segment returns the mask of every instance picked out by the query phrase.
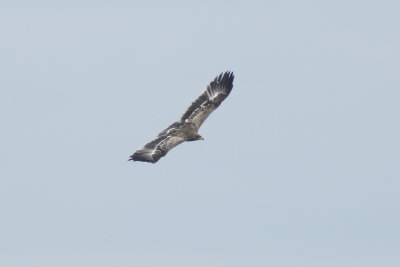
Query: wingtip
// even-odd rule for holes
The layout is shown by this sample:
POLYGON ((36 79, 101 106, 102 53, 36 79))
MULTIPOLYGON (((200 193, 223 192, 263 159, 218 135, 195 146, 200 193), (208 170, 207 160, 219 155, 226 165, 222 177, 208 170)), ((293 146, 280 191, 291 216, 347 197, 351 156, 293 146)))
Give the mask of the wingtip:
POLYGON ((148 155, 149 151, 149 149, 144 148, 138 150, 132 155, 131 155, 129 160, 128 158, 128 161, 132 160, 133 162, 136 161, 147 162, 152 163, 156 163, 160 158, 166 154, 166 153, 163 155, 159 153, 156 153, 156 156, 152 155, 148 155))
POLYGON ((225 72, 228 77, 233 79, 234 77, 234 72, 232 71, 227 71, 225 72))
POLYGON ((218 82, 217 83, 222 85, 228 89, 229 91, 232 89, 233 85, 234 75, 233 71, 226 71, 224 72, 223 72, 215 78, 214 82, 218 82))

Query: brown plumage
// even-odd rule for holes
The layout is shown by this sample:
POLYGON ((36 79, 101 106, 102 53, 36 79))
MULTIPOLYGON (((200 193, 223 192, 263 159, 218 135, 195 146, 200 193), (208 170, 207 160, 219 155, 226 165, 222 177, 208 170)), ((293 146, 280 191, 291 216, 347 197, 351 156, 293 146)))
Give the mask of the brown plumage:
POLYGON ((232 72, 225 72, 216 77, 204 90, 200 96, 190 105, 179 121, 172 124, 158 135, 156 139, 148 143, 134 153, 128 160, 149 162, 154 163, 167 154, 169 150, 185 141, 189 141, 204 140, 198 133, 199 128, 206 119, 225 99, 230 93, 233 87, 233 82, 234 76, 232 72))

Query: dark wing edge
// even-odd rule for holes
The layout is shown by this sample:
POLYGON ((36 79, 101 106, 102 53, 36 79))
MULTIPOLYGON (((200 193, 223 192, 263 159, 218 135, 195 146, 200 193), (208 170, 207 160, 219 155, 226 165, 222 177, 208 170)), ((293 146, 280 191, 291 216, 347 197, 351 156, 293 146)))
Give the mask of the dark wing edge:
POLYGON ((166 129, 161 132, 156 139, 146 144, 141 148, 137 150, 134 154, 130 156, 129 160, 156 163, 159 159, 167 154, 169 150, 186 140, 181 137, 174 135, 175 132, 179 123, 175 122, 166 129))
POLYGON ((193 102, 182 116, 180 122, 190 122, 195 124, 198 130, 207 117, 226 99, 226 98, 230 93, 233 87, 233 83, 234 77, 233 72, 227 71, 228 72, 222 73, 218 76, 207 86, 199 97, 193 102))

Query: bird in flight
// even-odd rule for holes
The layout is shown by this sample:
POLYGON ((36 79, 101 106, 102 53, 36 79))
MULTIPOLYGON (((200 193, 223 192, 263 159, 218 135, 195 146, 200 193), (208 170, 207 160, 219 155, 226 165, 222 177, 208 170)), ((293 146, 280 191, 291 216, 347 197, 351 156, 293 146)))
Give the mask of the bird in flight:
POLYGON ((205 140, 198 133, 199 128, 207 118, 227 97, 230 93, 233 87, 234 76, 232 72, 225 72, 216 77, 204 90, 200 96, 193 102, 182 116, 179 121, 175 122, 160 133, 158 135, 154 140, 146 144, 132 155, 129 160, 156 163, 159 159, 167 154, 171 149, 185 141, 205 140))

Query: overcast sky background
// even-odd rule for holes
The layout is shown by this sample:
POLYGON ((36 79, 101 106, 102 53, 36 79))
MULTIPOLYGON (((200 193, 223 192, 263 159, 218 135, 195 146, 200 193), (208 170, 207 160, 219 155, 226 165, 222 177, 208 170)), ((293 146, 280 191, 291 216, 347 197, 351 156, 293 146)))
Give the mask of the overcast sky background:
POLYGON ((349 266, 400 266, 400 166, 400 104, 400 3, 396 1, 171 1, 165 3, 142 1, 4 1, 0 5, 0 216, 0 265, 9 267, 130 266, 212 267, 267 266, 286 267, 349 266), (177 119, 215 76, 228 69, 235 72, 234 88, 230 96, 199 130, 205 141, 186 143, 174 149, 156 164, 126 161, 132 153, 177 119))

